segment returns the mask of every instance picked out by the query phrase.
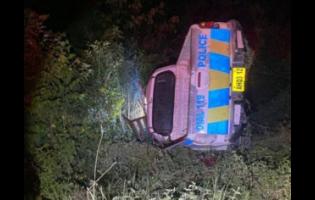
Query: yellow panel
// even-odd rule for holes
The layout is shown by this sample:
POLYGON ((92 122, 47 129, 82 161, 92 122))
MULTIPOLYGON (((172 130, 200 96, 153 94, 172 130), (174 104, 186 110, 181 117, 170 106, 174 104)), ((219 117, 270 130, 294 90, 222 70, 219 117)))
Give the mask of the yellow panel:
POLYGON ((246 71, 246 68, 242 67, 236 67, 232 69, 233 80, 232 83, 232 91, 237 92, 244 92, 245 90, 246 71))
POLYGON ((230 87, 230 81, 229 74, 224 73, 219 71, 213 70, 209 70, 209 90, 219 89, 223 88, 227 88, 230 87))
POLYGON ((227 43, 215 40, 209 39, 208 44, 209 44, 208 47, 209 48, 208 51, 211 52, 218 53, 226 56, 230 56, 229 53, 230 52, 229 49, 229 44, 227 43))
POLYGON ((229 119, 229 111, 228 106, 222 106, 220 107, 219 107, 208 109, 208 123, 220 121, 227 120, 229 119))

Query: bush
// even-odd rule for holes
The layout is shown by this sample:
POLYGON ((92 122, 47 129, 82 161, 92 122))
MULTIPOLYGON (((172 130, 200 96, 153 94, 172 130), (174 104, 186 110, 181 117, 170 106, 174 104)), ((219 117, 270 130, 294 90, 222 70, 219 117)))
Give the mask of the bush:
POLYGON ((97 41, 90 45, 88 49, 85 51, 84 56, 85 62, 89 63, 90 67, 93 68, 94 72, 85 87, 87 93, 89 105, 88 112, 89 110, 89 119, 97 128, 99 131, 99 123, 104 123, 105 133, 106 139, 120 139, 126 136, 124 131, 121 129, 120 118, 122 108, 125 102, 125 97, 122 91, 120 75, 120 71, 122 70, 123 58, 123 49, 121 45, 116 43, 111 44, 110 42, 104 41, 101 42, 97 41))
POLYGON ((119 71, 122 66, 122 48, 117 44, 111 44, 107 42, 94 42, 86 51, 84 57, 80 58, 71 52, 71 47, 64 34, 58 34, 43 30, 40 40, 43 53, 42 69, 35 87, 30 95, 32 99, 30 106, 26 108, 26 146, 35 163, 40 183, 40 194, 47 199, 61 199, 69 194, 78 185, 86 184, 91 177, 93 166, 98 137, 100 133, 100 124, 103 125, 107 139, 127 137, 119 125, 120 113, 125 100, 122 91, 119 76, 119 71))
POLYGON ((40 78, 32 95, 32 102, 27 111, 27 135, 27 145, 34 158, 37 167, 40 180, 40 188, 42 195, 49 199, 57 199, 70 191, 72 186, 71 181, 74 171, 72 166, 74 163, 76 155, 76 139, 79 132, 77 124, 81 122, 80 117, 86 115, 81 103, 84 99, 84 95, 80 93, 80 89, 88 77, 90 72, 82 66, 78 64, 75 55, 71 54, 69 43, 60 35, 56 35, 52 44, 47 52, 43 68, 40 74, 40 78))

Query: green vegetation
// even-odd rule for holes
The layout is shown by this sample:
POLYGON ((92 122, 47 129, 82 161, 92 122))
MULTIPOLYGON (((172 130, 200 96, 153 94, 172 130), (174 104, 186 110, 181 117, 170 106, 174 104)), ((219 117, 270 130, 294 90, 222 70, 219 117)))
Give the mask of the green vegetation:
MULTIPOLYGON (((129 1, 97 1, 98 9, 79 19, 65 30, 66 34, 51 31, 44 26, 47 16, 38 14, 32 10, 25 10, 24 30, 25 40, 25 147, 28 156, 27 161, 34 168, 38 183, 33 183, 38 198, 47 199, 205 199, 291 199, 291 165, 290 86, 285 79, 268 96, 255 99, 265 80, 259 79, 259 73, 286 75, 290 74, 290 56, 279 59, 268 53, 270 47, 263 41, 272 37, 266 33, 266 27, 279 31, 276 27, 270 25, 271 19, 266 18, 270 11, 255 13, 263 22, 257 32, 263 39, 257 42, 256 57, 251 72, 251 77, 255 77, 250 88, 254 106, 246 132, 252 136, 251 149, 241 149, 225 152, 196 152, 180 147, 169 150, 162 150, 152 145, 150 141, 143 143, 138 142, 121 116, 123 112, 127 116, 140 94, 138 83, 144 86, 151 71, 156 67, 172 63, 177 57, 188 26, 192 23, 193 14, 188 14, 184 17, 178 17, 177 13, 172 13, 172 6, 167 2, 162 3, 155 1, 148 3, 141 0, 129 1), (206 163, 205 159, 212 159, 212 164, 206 163)), ((250 6, 242 5, 252 13, 255 9, 263 7, 259 2, 250 6)), ((189 1, 185 6, 179 6, 181 14, 197 2, 189 1)), ((225 1, 228 6, 241 6, 239 0, 229 4, 225 1)), ((198 11, 204 5, 200 3, 194 7, 198 11)), ((24 199, 35 199, 35 195, 31 194, 24 199)), ((212 6, 222 7, 221 3, 217 3, 212 6)))

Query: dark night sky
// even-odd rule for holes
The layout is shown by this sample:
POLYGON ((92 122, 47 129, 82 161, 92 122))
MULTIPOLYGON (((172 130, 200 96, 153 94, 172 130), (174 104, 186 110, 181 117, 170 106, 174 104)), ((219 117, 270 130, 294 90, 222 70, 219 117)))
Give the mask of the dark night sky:
MULTIPOLYGON (((79 0, 81 1, 73 0, 25 0, 25 7, 30 7, 40 13, 46 14, 50 14, 50 18, 48 22, 49 27, 53 29, 57 29, 62 30, 66 28, 70 23, 74 21, 87 12, 91 9, 95 9, 96 1, 94 0, 79 0)), ((251 24, 255 22, 247 12, 247 10, 243 10, 242 7, 248 5, 249 2, 264 2, 260 5, 263 5, 266 12, 269 12, 271 17, 275 19, 275 22, 284 23, 290 20, 289 1, 285 0, 269 1, 265 1, 258 0, 254 1, 239 1, 238 7, 229 7, 227 6, 222 10, 223 12, 220 11, 221 15, 216 15, 216 19, 213 19, 218 21, 222 20, 226 20, 230 18, 238 18, 243 22, 251 24)), ((215 11, 217 9, 212 7, 213 3, 218 1, 205 0, 207 1, 198 1, 198 5, 202 5, 202 7, 196 12, 196 8, 191 8, 191 12, 196 13, 194 16, 195 20, 193 21, 198 21, 203 19, 207 16, 211 16, 211 12, 215 11)), ((187 13, 179 13, 182 11, 178 9, 182 7, 186 4, 189 5, 195 1, 189 0, 172 0, 167 3, 167 5, 174 7, 170 10, 173 10, 174 14, 184 15, 187 13)), ((230 0, 229 3, 234 1, 230 0)))
POLYGON ((72 0, 26 0, 25 2, 25 6, 26 8, 30 8, 36 11, 41 14, 49 14, 50 16, 47 22, 47 25, 52 29, 61 31, 65 29, 71 23, 77 19, 95 5, 94 1, 88 0, 78 0, 80 1, 72 0))

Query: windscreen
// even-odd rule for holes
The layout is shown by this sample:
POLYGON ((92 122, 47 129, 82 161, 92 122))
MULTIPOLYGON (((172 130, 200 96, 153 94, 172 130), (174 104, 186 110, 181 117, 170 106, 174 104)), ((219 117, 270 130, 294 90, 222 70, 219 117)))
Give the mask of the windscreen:
POLYGON ((173 126, 173 115, 174 107, 175 85, 175 76, 172 71, 168 71, 160 73, 156 76, 155 81, 153 95, 153 127, 154 131, 164 136, 166 136, 170 134, 172 130, 173 126))

